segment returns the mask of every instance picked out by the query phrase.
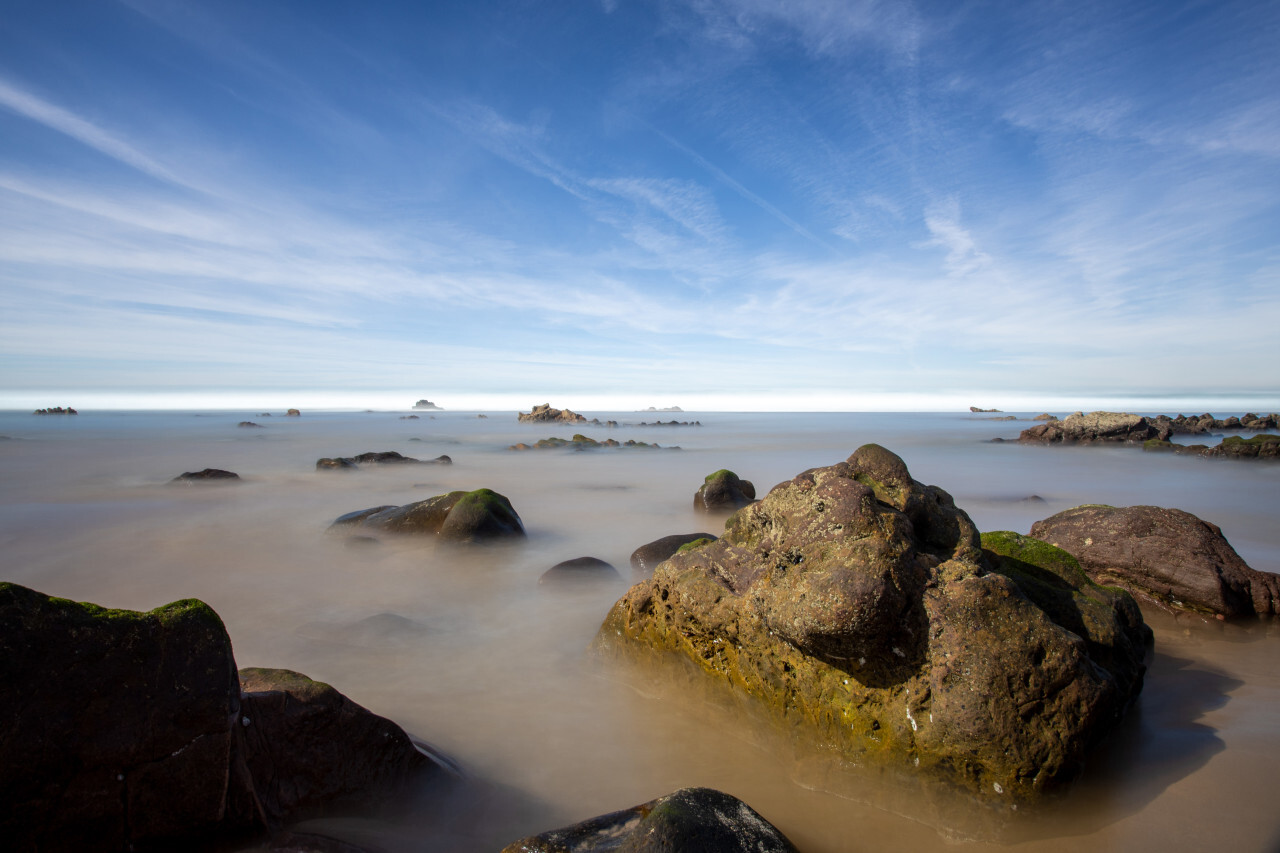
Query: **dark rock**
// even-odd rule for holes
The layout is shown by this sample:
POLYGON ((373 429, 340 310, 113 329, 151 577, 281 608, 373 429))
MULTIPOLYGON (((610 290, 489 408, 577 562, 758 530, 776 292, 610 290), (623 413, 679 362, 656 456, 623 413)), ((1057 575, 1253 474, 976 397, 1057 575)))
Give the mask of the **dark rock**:
POLYGON ((339 470, 354 469, 364 465, 439 464, 446 465, 452 464, 451 458, 446 455, 442 455, 432 460, 420 460, 416 458, 404 456, 397 451, 385 451, 383 452, 366 452, 353 457, 323 458, 317 460, 316 466, 317 470, 339 470))
POLYGON ((220 469, 207 468, 196 472, 185 472, 171 480, 172 483, 192 483, 214 481, 231 481, 240 479, 236 473, 220 469))
POLYGON ((416 420, 421 419, 416 415, 409 415, 407 416, 401 416, 400 419, 405 420, 416 420))
POLYGON ((1087 414, 1077 412, 1060 421, 1049 421, 1023 430, 1018 441, 1025 443, 1042 443, 1087 444, 1105 442, 1140 443, 1152 438, 1167 439, 1171 433, 1172 427, 1156 428, 1144 417, 1135 414, 1115 413, 1098 411, 1087 414))
POLYGON ((1068 510, 1032 524, 1031 535, 1070 552, 1094 581, 1129 589, 1135 596, 1170 610, 1183 610, 1232 617, 1280 614, 1280 575, 1253 570, 1241 559, 1218 527, 1182 510, 1150 506, 1118 507, 1087 505, 1068 510))
POLYGON ((443 409, 439 406, 426 399, 421 399, 414 404, 412 409, 423 410, 442 411, 443 409))
POLYGON ((375 464, 379 465, 390 464, 419 464, 419 459, 404 456, 395 451, 386 451, 382 452, 366 452, 351 458, 356 464, 375 464))
POLYGON ((583 415, 567 410, 560 410, 551 408, 550 403, 534 406, 530 413, 518 413, 518 421, 524 423, 560 422, 565 423, 578 423, 588 421, 583 415))
POLYGON ((243 421, 238 423, 238 427, 245 428, 261 428, 261 425, 251 421, 243 421))
POLYGON ((629 809, 596 817, 571 826, 522 839, 505 847, 501 853, 624 853, 701 853, 795 853, 796 848, 781 832, 741 800, 716 790, 707 788, 685 788, 671 794, 629 809))
POLYGON ((76 415, 79 413, 74 408, 52 407, 53 408, 38 409, 33 412, 34 415, 76 415))
POLYGON ((577 451, 594 450, 604 448, 662 449, 660 445, 630 440, 620 442, 611 438, 599 441, 581 434, 574 434, 571 439, 564 439, 556 437, 541 439, 532 445, 522 442, 512 445, 508 449, 517 451, 555 449, 571 449, 577 451))
POLYGON ((1244 459, 1249 458, 1272 459, 1280 459, 1280 435, 1268 434, 1259 434, 1246 439, 1238 436, 1225 437, 1218 446, 1206 449, 1202 455, 1209 457, 1244 459))
POLYGON ((331 526, 366 528, 393 533, 423 534, 437 536, 444 541, 467 543, 512 538, 523 538, 525 534, 521 520, 506 497, 486 488, 469 492, 457 491, 405 505, 369 509, 346 514, 335 520, 331 526))
POLYGON ((710 533, 700 532, 696 533, 669 535, 640 546, 630 555, 630 564, 633 569, 640 572, 650 572, 660 563, 672 556, 684 545, 700 540, 715 541, 718 537, 710 533))
POLYGON ((321 458, 316 461, 316 470, 357 470, 359 467, 352 458, 339 457, 335 458, 321 458))
POLYGON ((400 789, 415 772, 435 767, 399 726, 351 701, 332 687, 290 670, 248 668, 238 671, 242 695, 240 719, 247 765, 255 784, 256 801, 272 826, 314 817, 329 809, 368 805, 400 789))
POLYGON ((1045 597, 992 566, 971 520, 943 490, 914 481, 901 459, 880 446, 866 445, 841 464, 806 471, 730 517, 720 540, 672 556, 622 598, 607 616, 593 646, 599 651, 629 656, 678 655, 758 700, 785 726, 806 729, 852 761, 906 763, 987 795, 1017 800, 1030 798, 1073 775, 1087 749, 1115 723, 1139 689, 1145 628, 1127 595, 1096 590, 1086 577, 1020 552, 1026 575, 1053 592, 1045 597), (1063 616, 1063 602, 1089 601, 1089 636, 1115 659, 1094 659, 1079 620, 1063 616))
POLYGON ((553 566, 540 576, 538 584, 555 584, 588 581, 613 580, 622 579, 615 567, 606 561, 593 557, 585 556, 561 562, 553 566))
POLYGON ((693 502, 695 508, 707 512, 735 511, 754 501, 756 494, 754 486, 750 481, 742 480, 733 472, 726 469, 722 469, 707 476, 694 497, 693 502))
POLYGON ((240 715, 240 693, 230 641, 220 619, 207 605, 195 600, 178 601, 145 613, 110 609, 48 596, 11 583, 0 584, 0 694, 8 698, 0 706, 0 829, 7 850, 123 850, 135 845, 215 832, 228 824, 253 823, 248 801, 251 786, 234 761, 235 739, 231 723, 240 715))
POLYGON ((998 413, 1001 411, 995 408, 987 409, 979 408, 974 406, 970 406, 970 413, 998 413))

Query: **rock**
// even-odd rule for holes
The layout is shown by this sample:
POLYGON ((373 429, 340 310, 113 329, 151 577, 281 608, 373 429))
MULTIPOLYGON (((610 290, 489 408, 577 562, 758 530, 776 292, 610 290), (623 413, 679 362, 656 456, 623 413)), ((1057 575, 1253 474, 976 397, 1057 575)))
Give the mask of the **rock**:
POLYGON ((1047 413, 1043 413, 1036 416, 1032 420, 1039 421, 1056 421, 1058 420, 1057 416, 1047 413))
POLYGON ((341 458, 322 458, 318 459, 315 466, 317 470, 357 470, 359 467, 352 458, 339 457, 341 458))
POLYGON ((1270 434, 1258 434, 1247 439, 1237 436, 1225 437, 1218 446, 1206 449, 1203 454, 1208 457, 1231 458, 1242 459, 1247 458, 1280 459, 1280 435, 1270 434))
POLYGON ((229 637, 214 610, 192 598, 141 613, 55 598, 11 583, 0 583, 0 694, 11 699, 0 707, 0 822, 6 850, 61 851, 204 849, 339 807, 366 803, 400 788, 412 774, 429 771, 440 763, 394 724, 367 711, 329 687, 285 670, 237 670, 229 637))
POLYGON ((465 543, 525 537, 521 520, 507 498, 491 490, 482 488, 471 492, 457 491, 401 506, 379 507, 346 514, 335 520, 330 527, 351 527, 379 530, 387 532, 438 536, 443 541, 465 543))
POLYGON ((1171 427, 1160 429, 1152 425, 1146 418, 1138 415, 1097 411, 1086 414, 1077 412, 1060 421, 1050 421, 1023 430, 1018 441, 1025 443, 1055 443, 1084 444, 1108 442, 1141 443, 1152 438, 1167 439, 1171 433, 1171 427))
POLYGON ((294 408, 287 409, 286 415, 292 417, 299 417, 301 414, 299 410, 294 408))
POLYGON ((806 471, 730 517, 720 540, 673 555, 613 606, 593 644, 600 653, 648 657, 676 654, 760 701, 784 726, 804 728, 851 761, 895 763, 938 774, 989 797, 1026 800, 1072 776, 1089 746, 1115 723, 1139 690, 1145 629, 1128 595, 1097 590, 1082 574, 1025 554, 1023 574, 1054 592, 1047 598, 1000 571, 1000 562, 988 557, 972 522, 944 490, 914 481, 902 460, 881 446, 866 444, 843 463, 806 471), (1078 598, 1090 603, 1089 639, 1076 632, 1082 625, 1055 605, 1078 598), (1111 660, 1092 658, 1089 642, 1115 649, 1111 660))
POLYGON ((1116 507, 1086 504, 1033 523, 1031 535, 1069 551, 1096 582, 1125 588, 1141 599, 1165 608, 1232 617, 1280 614, 1280 576, 1251 569, 1229 544, 1219 527, 1184 511, 1152 506, 1116 507))
POLYGON ((409 415, 407 416, 402 416, 398 419, 405 420, 420 420, 419 416, 415 415, 409 415))
POLYGON ((32 412, 35 415, 76 415, 79 413, 74 408, 52 407, 53 408, 38 409, 32 412))
POLYGON ((699 532, 695 533, 669 535, 640 546, 630 555, 630 564, 633 569, 640 572, 650 572, 660 563, 672 556, 684 545, 702 540, 715 541, 718 537, 709 533, 699 532))
POLYGON ((505 847, 501 853, 604 853, 611 851, 630 853, 794 853, 797 849, 780 831, 741 800, 716 790, 707 788, 685 788, 668 795, 628 809, 596 817, 571 826, 522 839, 505 847))
POLYGON ((238 423, 238 427, 245 428, 261 428, 261 425, 251 421, 243 421, 238 423))
POLYGON ((420 460, 416 458, 404 456, 396 451, 385 451, 383 452, 365 452, 354 457, 322 458, 316 461, 316 470, 349 470, 358 468, 362 465, 439 464, 444 465, 452 464, 451 458, 445 454, 431 460, 420 460))
POLYGON ((220 619, 207 605, 195 600, 178 601, 145 613, 110 609, 48 596, 14 584, 0 583, 0 694, 9 698, 0 709, 0 829, 8 850, 123 850, 141 844, 215 832, 228 825, 251 825, 250 783, 235 760, 236 746, 231 721, 239 718, 240 693, 230 641, 220 619))
POLYGON ((430 401, 425 399, 421 399, 414 404, 412 408, 417 410, 421 410, 444 411, 441 407, 430 401))
MULTIPOLYGON (((509 446, 509 450, 523 451, 527 450, 570 449, 577 451, 594 450, 604 448, 639 449, 663 449, 660 445, 630 440, 620 442, 611 438, 599 441, 581 434, 574 434, 571 439, 564 439, 556 437, 541 439, 532 445, 522 442, 509 446)), ((677 447, 670 447, 665 449, 680 449, 677 447)))
POLYGON ((733 472, 726 469, 721 469, 707 476, 693 499, 694 508, 708 512, 733 511, 745 506, 754 501, 756 493, 754 486, 750 481, 742 480, 733 472))
POLYGON ((560 410, 551 408, 550 403, 534 406, 530 413, 518 413, 518 421, 524 423, 558 422, 569 423, 586 422, 586 418, 582 415, 573 412, 569 410, 560 410))
POLYGON ((995 408, 987 409, 979 408, 974 406, 970 406, 970 413, 1000 413, 1000 410, 995 408))
POLYGON ((593 557, 585 556, 561 562, 553 566, 540 576, 538 584, 559 584, 569 582, 575 582, 609 580, 620 580, 621 578, 615 567, 606 561, 593 557))
POLYGON ((239 474, 221 469, 207 468, 196 472, 186 472, 174 478, 170 483, 194 483, 214 481, 240 481, 239 474))
POLYGON ((255 784, 256 799, 270 826, 276 826, 317 816, 327 809, 371 804, 402 787, 417 772, 435 766, 398 725, 363 708, 328 685, 287 669, 246 668, 238 671, 242 695, 239 721, 245 746, 245 761, 255 784))

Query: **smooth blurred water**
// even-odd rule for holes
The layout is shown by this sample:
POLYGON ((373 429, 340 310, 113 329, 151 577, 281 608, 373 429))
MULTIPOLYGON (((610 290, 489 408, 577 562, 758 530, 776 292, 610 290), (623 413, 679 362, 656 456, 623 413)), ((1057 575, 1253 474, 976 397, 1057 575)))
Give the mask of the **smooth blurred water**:
POLYGON ((864 414, 584 413, 620 427, 522 425, 511 412, 473 413, 305 413, 296 419, 253 412, 85 413, 73 417, 0 413, 0 577, 61 596, 141 610, 189 596, 207 600, 225 620, 240 664, 292 668, 329 683, 456 757, 471 781, 395 815, 325 822, 323 828, 391 850, 494 850, 523 835, 639 803, 686 785, 711 785, 741 797, 788 833, 804 851, 987 849, 1064 850, 1274 849, 1280 837, 1280 799, 1272 765, 1280 746, 1280 641, 1270 623, 1245 627, 1180 623, 1152 613, 1158 642, 1143 697, 1122 728, 1097 750, 1084 777, 1050 807, 996 821, 964 816, 968 805, 926 779, 892 779, 835 763, 822 749, 781 736, 738 700, 701 685, 603 667, 584 652, 608 609, 634 578, 627 561, 635 547, 669 533, 719 530, 723 522, 694 513, 692 497, 706 473, 729 467, 764 491, 807 468, 839 462, 867 441, 881 443, 903 457, 915 478, 947 489, 982 529, 1027 532, 1032 522, 1080 503, 1173 505, 1216 523, 1253 568, 1280 571, 1280 465, 1188 458, 1124 448, 1042 448, 995 442, 1031 425, 982 414, 864 414), (530 534, 522 545, 461 552, 408 538, 355 548, 325 529, 342 512, 483 486, 509 496, 530 534), (509 445, 576 433, 681 446, 681 450, 511 451, 509 445), (561 560, 588 555, 612 562, 623 579, 574 587, 538 585, 540 574, 561 560), (384 450, 427 459, 448 453, 455 464, 317 472, 316 458, 384 450), (225 486, 170 486, 173 476, 207 467, 235 470, 244 482, 225 486), (701 420, 701 427, 640 427, 658 419, 701 420))

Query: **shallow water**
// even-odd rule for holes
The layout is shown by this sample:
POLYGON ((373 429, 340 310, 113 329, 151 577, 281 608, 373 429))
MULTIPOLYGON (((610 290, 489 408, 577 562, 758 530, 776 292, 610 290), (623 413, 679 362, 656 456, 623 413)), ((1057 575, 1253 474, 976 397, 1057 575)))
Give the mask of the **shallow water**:
POLYGON ((70 417, 0 414, 0 578, 66 597, 139 610, 193 596, 209 601, 227 624, 240 666, 284 666, 323 680, 450 754, 466 771, 468 782, 415 799, 395 814, 320 822, 319 828, 394 851, 495 850, 517 837, 641 802, 690 784, 721 788, 747 801, 807 851, 925 850, 1275 850, 1280 844, 1280 789, 1273 783, 1280 723, 1280 629, 1183 622, 1148 613, 1158 639, 1142 697, 1120 730, 1094 752, 1083 776, 1057 801, 1029 812, 990 815, 929 780, 840 765, 814 745, 777 732, 732 695, 670 672, 641 672, 596 662, 583 652, 610 606, 635 579, 627 561, 636 546, 670 533, 720 529, 722 523, 694 513, 691 497, 707 472, 729 467, 763 491, 811 466, 833 464, 867 441, 882 443, 903 457, 915 478, 947 489, 982 529, 1028 531, 1031 522, 1080 503, 1173 505, 1215 522, 1254 569, 1280 571, 1280 466, 1149 454, 1130 448, 1044 448, 988 443, 1030 425, 965 414, 724 414, 587 413, 624 423, 617 429, 520 425, 512 413, 471 414, 307 413, 299 419, 243 413, 88 413, 70 417), (325 529, 342 512, 484 486, 508 495, 530 534, 525 544, 467 552, 404 539, 356 548, 325 529), (576 433, 681 446, 680 451, 508 451, 508 444, 576 433), (317 473, 316 458, 382 450, 428 459, 447 453, 455 464, 317 473), (576 586, 537 584, 542 572, 559 561, 588 554, 616 565, 623 579, 576 586), (172 476, 207 466, 237 471, 245 482, 224 486, 169 486, 172 476), (638 427, 657 418, 702 421, 702 427, 638 427))

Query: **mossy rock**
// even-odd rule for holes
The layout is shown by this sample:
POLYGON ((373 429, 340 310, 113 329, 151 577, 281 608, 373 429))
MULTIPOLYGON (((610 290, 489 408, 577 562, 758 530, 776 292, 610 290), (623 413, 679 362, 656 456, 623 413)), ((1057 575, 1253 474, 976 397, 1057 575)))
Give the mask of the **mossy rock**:
POLYGON ((716 541, 714 538, 707 537, 703 537, 684 544, 678 548, 676 553, 683 553, 697 549, 716 541))

